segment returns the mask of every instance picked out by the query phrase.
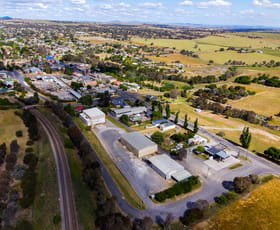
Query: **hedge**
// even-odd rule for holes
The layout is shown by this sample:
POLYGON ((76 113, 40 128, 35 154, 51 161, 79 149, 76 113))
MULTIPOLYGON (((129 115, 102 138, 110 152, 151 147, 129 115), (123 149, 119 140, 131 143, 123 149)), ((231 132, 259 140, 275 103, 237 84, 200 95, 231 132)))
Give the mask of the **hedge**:
POLYGON ((155 200, 159 202, 163 202, 167 199, 169 199, 179 195, 184 194, 191 192, 196 185, 199 184, 199 177, 197 176, 192 176, 187 180, 176 184, 170 188, 161 192, 155 194, 155 200))

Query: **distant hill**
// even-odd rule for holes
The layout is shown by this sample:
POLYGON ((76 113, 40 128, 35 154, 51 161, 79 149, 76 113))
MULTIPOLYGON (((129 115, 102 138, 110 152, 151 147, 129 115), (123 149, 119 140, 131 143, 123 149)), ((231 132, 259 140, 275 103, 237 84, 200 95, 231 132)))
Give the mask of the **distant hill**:
POLYGON ((12 18, 8 16, 3 16, 5 17, 0 17, 0 20, 11 20, 12 18))

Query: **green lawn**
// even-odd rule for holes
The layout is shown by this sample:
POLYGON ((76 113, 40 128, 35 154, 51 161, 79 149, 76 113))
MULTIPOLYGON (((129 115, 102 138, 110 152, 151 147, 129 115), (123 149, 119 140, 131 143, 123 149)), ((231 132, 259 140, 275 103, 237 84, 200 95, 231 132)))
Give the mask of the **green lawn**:
POLYGON ((116 183, 124 197, 127 201, 129 204, 138 209, 142 210, 146 208, 145 205, 141 199, 132 187, 127 180, 122 174, 108 154, 105 150, 100 142, 96 136, 92 131, 88 131, 82 122, 79 118, 76 118, 75 121, 76 123, 81 129, 91 144, 101 160, 113 179, 115 183, 116 183))

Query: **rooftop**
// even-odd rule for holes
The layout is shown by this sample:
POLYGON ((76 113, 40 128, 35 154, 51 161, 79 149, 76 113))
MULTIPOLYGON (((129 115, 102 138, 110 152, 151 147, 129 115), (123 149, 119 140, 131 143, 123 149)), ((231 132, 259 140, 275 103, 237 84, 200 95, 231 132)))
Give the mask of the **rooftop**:
POLYGON ((191 173, 186 170, 182 170, 184 171, 180 171, 178 172, 173 174, 172 176, 174 179, 175 180, 178 182, 184 181, 185 180, 191 177, 192 175, 191 173))
POLYGON ((95 108, 88 109, 83 111, 83 113, 85 113, 88 117, 93 118, 97 116, 105 116, 105 114, 99 109, 95 107, 95 108))
POLYGON ((138 150, 141 150, 147 147, 153 146, 158 144, 156 144, 146 137, 145 136, 138 132, 133 132, 129 133, 126 133, 121 136, 122 140, 123 139, 130 144, 135 148, 138 150))
POLYGON ((169 157, 168 155, 164 154, 160 155, 157 155, 150 158, 149 161, 155 166, 159 169, 165 174, 173 174, 184 170, 184 167, 178 163, 174 160, 169 157))

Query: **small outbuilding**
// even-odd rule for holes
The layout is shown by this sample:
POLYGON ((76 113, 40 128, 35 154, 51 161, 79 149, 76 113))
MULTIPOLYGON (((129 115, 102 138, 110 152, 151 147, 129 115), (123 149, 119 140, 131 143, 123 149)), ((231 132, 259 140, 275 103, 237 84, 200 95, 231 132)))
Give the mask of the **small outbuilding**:
POLYGON ((169 130, 177 128, 176 127, 176 125, 172 122, 167 122, 169 123, 164 123, 160 125, 160 129, 164 132, 168 131, 169 130))
POLYGON ((126 146, 128 150, 134 153, 137 157, 141 158, 154 153, 158 151, 158 145, 140 133, 138 132, 132 132, 130 133, 126 133, 121 136, 120 141, 122 144, 126 146))

